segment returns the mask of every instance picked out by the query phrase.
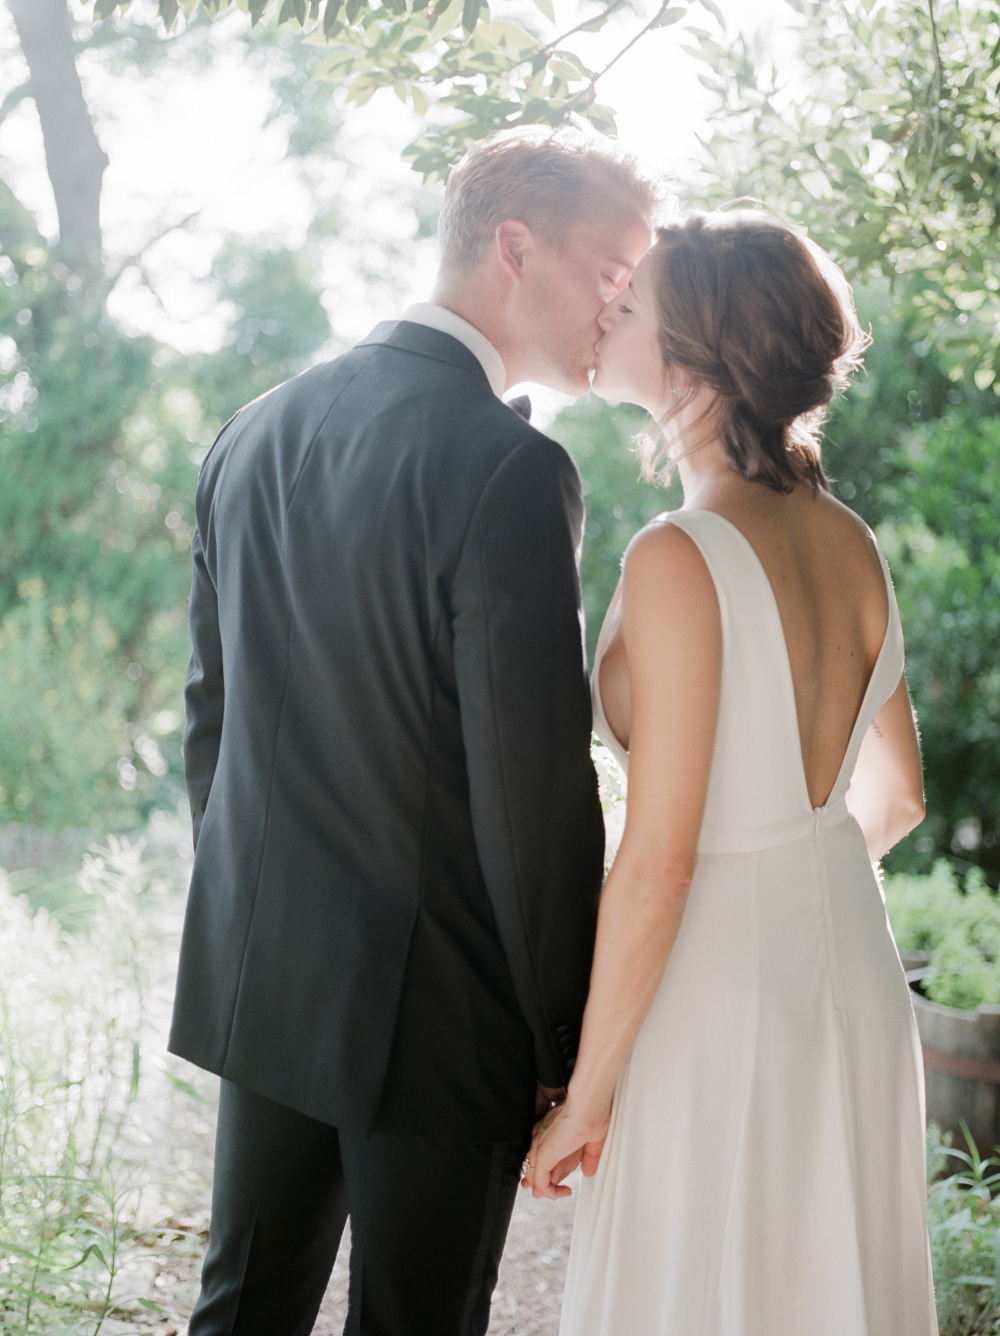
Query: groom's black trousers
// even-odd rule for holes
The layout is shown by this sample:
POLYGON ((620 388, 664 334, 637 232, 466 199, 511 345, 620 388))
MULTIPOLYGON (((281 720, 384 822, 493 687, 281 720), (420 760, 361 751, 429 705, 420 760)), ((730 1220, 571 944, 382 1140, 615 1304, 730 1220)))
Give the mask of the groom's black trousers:
POLYGON ((190 1323, 189 1336, 306 1336, 311 1331, 327 1285, 348 1215, 351 1221, 349 1309, 344 1336, 483 1336, 488 1327, 490 1303, 528 1141, 485 1145, 433 1142, 416 1136, 345 1133, 223 1080, 221 1086, 210 1236, 199 1300, 190 1323))

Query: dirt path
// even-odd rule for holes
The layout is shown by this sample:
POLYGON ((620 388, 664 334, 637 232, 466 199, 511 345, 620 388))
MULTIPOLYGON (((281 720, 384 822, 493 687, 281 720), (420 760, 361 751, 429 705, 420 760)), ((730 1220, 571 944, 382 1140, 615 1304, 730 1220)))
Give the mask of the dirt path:
MULTIPOLYGON (((187 1233, 154 1249, 146 1275, 146 1292, 165 1310, 162 1319, 140 1323, 149 1336, 186 1336, 188 1316, 198 1293, 198 1279, 208 1225, 214 1132, 215 1079, 176 1062, 200 1098, 196 1101, 176 1088, 171 1091, 164 1113, 164 1149, 172 1166, 169 1223, 187 1233)), ((557 1336, 560 1308, 576 1197, 555 1202, 537 1201, 526 1192, 519 1192, 493 1302, 489 1336, 557 1336)), ((349 1231, 345 1236, 316 1326, 314 1336, 340 1336, 346 1316, 349 1244, 349 1231)), ((111 1323, 107 1331, 136 1332, 137 1325, 111 1323)), ((569 1183, 576 1190, 576 1175, 569 1183)))
MULTIPOLYGON (((520 1191, 512 1220, 493 1304, 489 1336, 557 1336, 560 1306, 573 1219, 574 1198, 553 1202, 537 1201, 525 1192, 520 1191)), ((345 1236, 313 1336, 340 1336, 346 1315, 349 1241, 345 1236)))

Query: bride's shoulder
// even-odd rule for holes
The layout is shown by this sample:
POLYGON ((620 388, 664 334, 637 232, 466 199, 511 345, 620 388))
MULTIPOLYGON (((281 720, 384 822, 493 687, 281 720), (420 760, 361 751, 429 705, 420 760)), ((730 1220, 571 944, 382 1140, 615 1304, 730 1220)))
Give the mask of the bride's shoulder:
POLYGON ((686 518, 693 513, 680 510, 663 512, 649 520, 643 528, 636 532, 627 546, 623 560, 627 561, 631 553, 640 549, 647 549, 668 551, 673 549, 682 550, 695 546, 685 531, 687 527, 686 518))
POLYGON ((654 657, 662 652, 661 638, 664 634, 689 645, 709 635, 713 654, 718 648, 716 641, 721 633, 718 597, 710 570, 697 544, 681 525, 673 521, 678 511, 657 516, 635 535, 625 553, 621 588, 623 592, 623 625, 627 624, 633 639, 645 628, 657 646, 654 657))
POLYGON ((699 548, 680 523, 674 522, 683 512, 662 512, 635 534, 626 549, 623 559, 623 576, 626 583, 654 581, 665 579, 675 582, 678 578, 694 581, 696 586, 704 583, 707 589, 713 588, 710 573, 699 548))
POLYGON ((835 543, 843 559, 851 560, 851 555, 880 572, 878 554, 880 550, 876 535, 863 518, 834 496, 824 492, 817 497, 822 517, 828 531, 827 541, 835 543))

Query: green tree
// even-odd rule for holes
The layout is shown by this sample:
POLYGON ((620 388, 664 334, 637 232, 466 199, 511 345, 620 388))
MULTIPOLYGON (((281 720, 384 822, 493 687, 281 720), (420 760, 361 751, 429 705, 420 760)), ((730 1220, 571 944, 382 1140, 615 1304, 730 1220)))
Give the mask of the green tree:
POLYGON ((1000 205, 1000 9, 994 0, 837 0, 789 0, 799 16, 794 54, 775 59, 761 38, 738 37, 728 46, 702 31, 689 51, 710 68, 702 79, 718 96, 701 191, 715 202, 750 194, 802 224, 858 279, 882 274, 911 308, 924 336, 937 339, 948 353, 954 378, 973 373, 980 388, 996 383, 1000 361, 1000 259, 996 243, 1000 205))
MULTIPOLYGON (((77 83, 78 103, 50 86, 39 96, 46 105, 46 150, 65 234, 54 249, 6 185, 0 184, 0 461, 6 481, 0 495, 0 822, 116 829, 133 825, 154 802, 173 801, 180 793, 180 688, 188 650, 186 619, 191 511, 198 464, 222 422, 235 408, 306 365, 331 333, 315 282, 316 246, 312 240, 298 255, 274 246, 230 243, 218 256, 211 276, 232 320, 223 348, 209 358, 186 358, 151 339, 127 335, 108 314, 107 297, 125 264, 104 264, 92 206, 100 191, 92 158, 82 160, 89 187, 76 193, 69 171, 52 166, 81 129, 76 122, 60 129, 59 118, 86 106, 77 83)), ((274 43, 269 66, 259 38, 250 37, 248 55, 276 79, 275 115, 288 117, 300 152, 331 151, 336 119, 328 99, 304 94, 302 123, 294 119, 295 86, 307 83, 309 54, 301 44, 274 43)), ((167 57, 140 42, 131 52, 120 35, 102 46, 103 58, 151 65, 167 57)), ((194 60, 211 58, 197 31, 190 44, 194 60)))
POLYGON ((897 457, 907 471, 881 487, 880 505, 886 516, 877 530, 892 568, 907 639, 907 676, 922 725, 929 819, 897 854, 895 866, 927 868, 938 850, 987 868, 995 883, 1000 877, 1000 728, 1000 536, 1000 417, 973 419, 957 411, 911 430, 897 457))

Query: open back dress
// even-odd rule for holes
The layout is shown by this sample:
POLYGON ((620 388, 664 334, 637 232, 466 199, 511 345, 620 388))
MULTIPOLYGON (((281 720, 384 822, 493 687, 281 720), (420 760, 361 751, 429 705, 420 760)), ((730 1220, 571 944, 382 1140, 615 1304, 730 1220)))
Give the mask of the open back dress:
MULTIPOLYGON (((715 583, 722 624, 722 684, 717 733, 696 869, 679 933, 659 987, 616 1088, 609 1134, 596 1175, 580 1184, 560 1336, 937 1336, 927 1228, 922 1065, 909 993, 862 833, 844 802, 865 731, 900 682, 904 642, 891 581, 880 553, 889 602, 888 628, 832 793, 823 807, 812 807, 803 768, 792 676, 778 607, 762 564, 742 532, 715 511, 683 510, 669 516, 699 547, 715 583)), ((627 769, 628 757, 606 723, 599 690, 601 657, 620 621, 620 585, 601 632, 594 668, 595 731, 627 769)))

